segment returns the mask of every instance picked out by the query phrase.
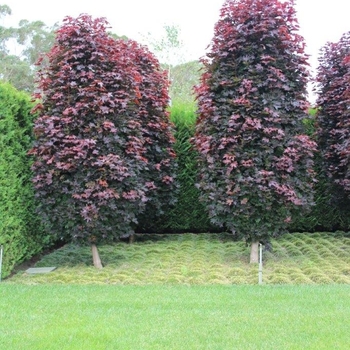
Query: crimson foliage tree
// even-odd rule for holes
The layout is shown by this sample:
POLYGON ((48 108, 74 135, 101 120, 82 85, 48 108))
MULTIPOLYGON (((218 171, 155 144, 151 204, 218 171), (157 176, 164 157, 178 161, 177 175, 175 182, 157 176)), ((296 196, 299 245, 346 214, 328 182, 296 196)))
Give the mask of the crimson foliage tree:
POLYGON ((34 96, 41 101, 34 110, 39 115, 35 122, 36 143, 30 153, 36 158, 33 167, 36 193, 40 200, 39 213, 53 234, 92 244, 93 248, 101 241, 108 241, 126 234, 132 234, 138 217, 145 209, 147 201, 156 197, 157 185, 151 181, 153 173, 163 186, 162 191, 173 186, 172 166, 163 169, 161 178, 158 163, 171 163, 175 160, 172 148, 171 127, 166 112, 168 82, 151 54, 138 46, 140 61, 143 53, 143 65, 135 61, 134 44, 113 39, 106 33, 107 23, 104 19, 93 19, 87 15, 81 15, 76 19, 67 17, 57 33, 56 43, 48 55, 49 64, 39 72, 39 93, 34 96), (156 161, 151 157, 149 149, 154 144, 167 150, 158 154, 156 161), (157 128, 153 125, 166 124, 167 135, 159 136, 165 127, 157 128), (146 66, 152 62, 152 70, 146 66), (149 106, 155 106, 156 114, 149 106))
POLYGON ((175 154, 173 147, 175 142, 174 135, 174 127, 172 123, 169 123, 169 112, 166 110, 169 103, 169 90, 167 72, 162 70, 158 61, 145 47, 132 40, 127 41, 119 41, 119 44, 123 46, 122 50, 128 51, 135 67, 142 77, 140 84, 140 97, 138 107, 138 113, 140 122, 140 126, 144 139, 144 156, 147 160, 147 171, 143 172, 149 192, 148 200, 146 204, 146 209, 141 215, 139 219, 139 224, 149 226, 152 221, 158 216, 164 214, 165 210, 175 203, 178 185, 175 181, 176 163, 174 162, 175 154))
POLYGON ((204 71, 196 90, 199 107, 194 143, 199 153, 201 199, 206 203, 212 223, 223 226, 252 243, 251 261, 257 261, 257 241, 267 239, 282 233, 292 218, 293 211, 301 207, 306 207, 312 202, 313 164, 313 153, 316 145, 303 132, 303 119, 308 117, 306 110, 307 57, 304 52, 304 41, 297 33, 298 26, 293 1, 263 0, 229 0, 224 3, 207 58, 203 59, 204 71))
POLYGON ((334 185, 332 189, 335 198, 339 200, 346 199, 350 199, 350 32, 343 34, 339 42, 326 44, 321 51, 317 76, 318 88, 318 97, 317 101, 318 111, 317 117, 318 129, 318 142, 323 158, 324 168, 327 175, 332 181, 334 185))

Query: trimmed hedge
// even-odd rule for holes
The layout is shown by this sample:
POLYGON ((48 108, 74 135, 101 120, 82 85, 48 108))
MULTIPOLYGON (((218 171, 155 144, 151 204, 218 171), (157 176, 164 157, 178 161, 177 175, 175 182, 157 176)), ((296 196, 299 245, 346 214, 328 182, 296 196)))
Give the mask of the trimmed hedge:
POLYGON ((332 198, 329 180, 322 171, 320 165, 321 161, 321 157, 317 157, 315 160, 316 164, 317 182, 315 186, 315 193, 314 197, 315 203, 310 212, 303 214, 296 218, 291 225, 290 230, 292 232, 319 232, 323 231, 328 232, 334 232, 338 230, 343 231, 350 231, 350 203, 345 200, 340 203, 335 203, 332 198))
POLYGON ((15 265, 37 253, 48 243, 35 214, 35 203, 31 180, 30 160, 27 154, 32 142, 32 117, 30 113, 32 106, 29 95, 18 91, 8 83, 0 83, 0 243, 4 248, 2 272, 3 277, 8 276, 15 265))
POLYGON ((193 150, 189 140, 194 134, 194 126, 178 121, 176 125, 175 132, 176 143, 174 148, 178 158, 178 170, 177 179, 180 185, 180 191, 176 205, 168 211, 163 219, 159 224, 159 228, 166 232, 205 232, 215 230, 211 225, 203 204, 199 200, 199 191, 195 186, 197 179, 197 175, 196 152, 193 150))
MULTIPOLYGON (((317 182, 315 186, 315 193, 314 197, 315 205, 312 207, 310 212, 301 215, 295 219, 290 228, 291 232, 310 232, 325 231, 334 232, 338 230, 345 231, 350 231, 350 201, 345 198, 336 202, 332 194, 334 190, 333 186, 329 178, 325 173, 323 165, 323 159, 320 152, 315 156, 315 169, 317 182)), ((317 143, 319 143, 316 134, 316 120, 317 110, 312 108, 309 112, 311 118, 306 120, 304 124, 305 132, 309 135, 315 137, 317 143)))
POLYGON ((196 162, 197 154, 189 140, 194 136, 196 116, 195 110, 196 108, 195 104, 187 103, 182 103, 175 100, 171 108, 171 119, 175 126, 175 137, 176 141, 174 147, 178 159, 177 176, 177 180, 180 186, 180 191, 178 195, 176 204, 172 207, 169 207, 168 210, 162 217, 155 221, 144 219, 140 224, 137 230, 139 232, 175 233, 188 232, 216 232, 221 230, 212 225, 207 214, 204 206, 199 200, 199 191, 196 187, 197 175, 197 164, 196 162))

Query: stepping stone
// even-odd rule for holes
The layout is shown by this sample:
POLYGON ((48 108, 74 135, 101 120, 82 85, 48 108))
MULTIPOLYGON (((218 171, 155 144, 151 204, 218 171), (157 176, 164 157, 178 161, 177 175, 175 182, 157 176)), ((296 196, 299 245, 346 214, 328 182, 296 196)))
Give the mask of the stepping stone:
POLYGON ((56 269, 56 267, 40 267, 36 268, 30 268, 26 270, 27 273, 32 274, 48 273, 56 269))

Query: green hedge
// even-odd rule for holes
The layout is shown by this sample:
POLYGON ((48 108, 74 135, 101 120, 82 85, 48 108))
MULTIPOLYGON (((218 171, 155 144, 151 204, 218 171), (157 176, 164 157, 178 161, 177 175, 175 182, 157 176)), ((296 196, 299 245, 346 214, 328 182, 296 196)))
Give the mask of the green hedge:
POLYGON ((35 214, 35 208, 34 195, 31 181, 30 160, 27 153, 32 143, 32 117, 30 113, 32 106, 28 95, 18 91, 10 85, 5 83, 0 83, 0 243, 4 249, 2 271, 2 277, 8 276, 15 265, 39 252, 47 242, 44 236, 39 222, 35 214))
POLYGON ((178 157, 178 166, 177 179, 180 185, 180 190, 177 203, 174 207, 169 210, 160 223, 159 228, 166 232, 205 232, 215 230, 212 226, 206 213, 204 205, 199 200, 199 191, 195 186, 197 179, 196 154, 192 147, 189 140, 194 135, 194 126, 178 121, 176 124, 176 134, 175 132, 176 143, 174 147, 178 157))
POLYGON ((197 174, 196 153, 192 147, 190 140, 194 135, 196 115, 195 112, 195 104, 174 102, 171 108, 171 117, 172 121, 175 125, 175 136, 176 142, 174 148, 178 158, 177 179, 180 185, 180 189, 176 205, 168 209, 167 213, 157 220, 153 222, 142 222, 137 230, 139 232, 175 233, 188 232, 205 232, 220 231, 220 229, 211 225, 203 204, 199 202, 199 191, 195 185, 197 178, 197 174))
MULTIPOLYGON (((317 182, 315 185, 315 193, 314 200, 315 204, 310 212, 306 213, 300 213, 300 216, 295 218, 290 230, 295 232, 297 231, 302 232, 327 231, 334 232, 338 230, 345 231, 350 231, 350 201, 346 198, 338 198, 336 201, 332 193, 338 192, 332 190, 332 184, 329 178, 324 174, 321 155, 317 152, 315 159, 315 169, 317 176, 317 182)), ((316 130, 316 126, 317 122, 316 118, 317 114, 317 110, 314 108, 309 110, 310 118, 304 121, 305 131, 308 135, 313 136, 317 143, 316 130)))
POLYGON ((315 193, 314 200, 315 204, 309 213, 300 213, 300 217, 296 217, 290 228, 290 231, 299 232, 311 232, 324 231, 333 232, 338 230, 345 231, 350 231, 350 202, 345 198, 339 198, 336 202, 332 194, 332 185, 327 177, 322 171, 321 163, 322 161, 321 157, 317 154, 316 163, 317 182, 315 185, 315 193))

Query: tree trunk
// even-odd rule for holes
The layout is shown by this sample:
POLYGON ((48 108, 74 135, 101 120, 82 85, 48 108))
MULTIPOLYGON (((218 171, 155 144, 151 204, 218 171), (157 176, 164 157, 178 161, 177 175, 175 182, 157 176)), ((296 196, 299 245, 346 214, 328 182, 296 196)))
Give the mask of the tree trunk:
POLYGON ((134 243, 135 239, 135 235, 134 234, 130 234, 129 238, 129 242, 130 244, 134 243))
POLYGON ((259 243, 258 241, 254 241, 252 242, 251 243, 250 261, 250 263, 259 263, 259 243))
POLYGON ((97 247, 95 244, 91 244, 92 253, 93 261, 94 266, 99 269, 103 268, 99 254, 97 247))

